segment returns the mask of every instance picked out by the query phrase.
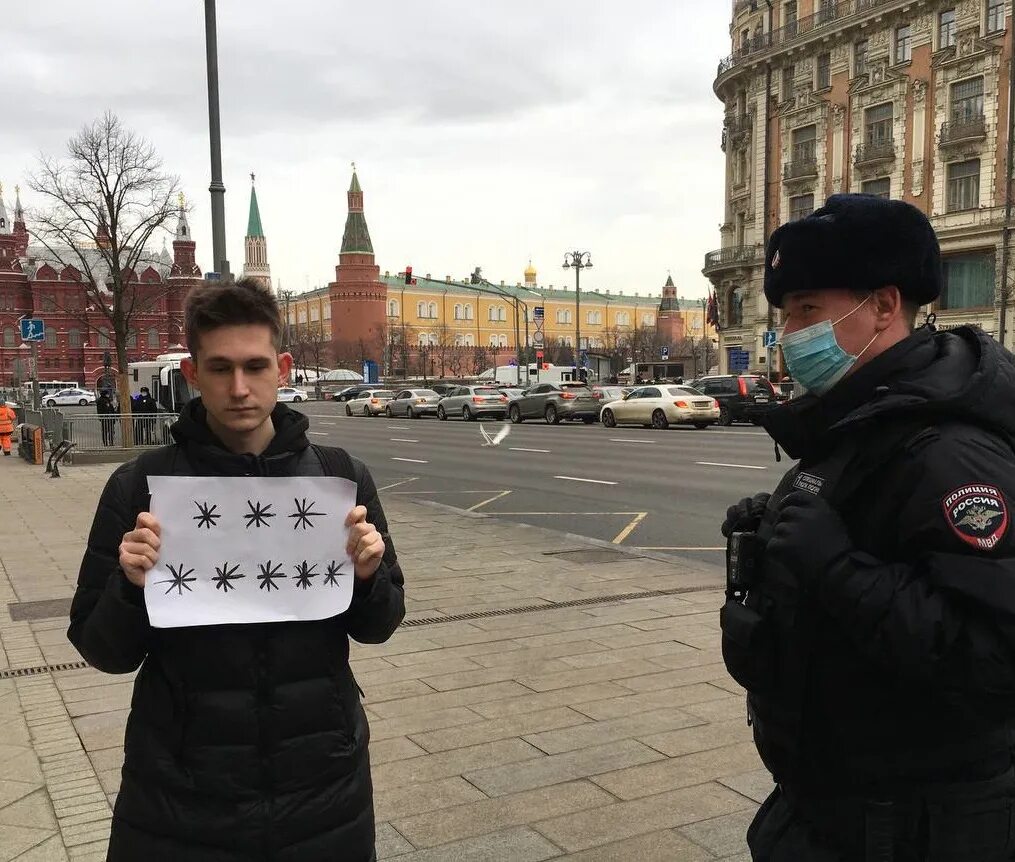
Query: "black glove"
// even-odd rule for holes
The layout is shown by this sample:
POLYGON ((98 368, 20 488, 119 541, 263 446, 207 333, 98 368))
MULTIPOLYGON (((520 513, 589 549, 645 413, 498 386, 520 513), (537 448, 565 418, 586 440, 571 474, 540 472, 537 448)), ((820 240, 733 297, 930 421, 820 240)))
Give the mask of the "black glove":
POLYGON ((751 498, 744 497, 737 505, 728 508, 726 519, 721 526, 722 535, 728 539, 734 532, 748 532, 755 531, 760 524, 771 495, 767 493, 760 493, 751 498))
POLYGON ((825 499, 808 492, 798 490, 787 495, 779 504, 779 511, 773 534, 766 547, 766 557, 771 560, 778 560, 797 576, 804 585, 832 570, 846 558, 854 548, 845 525, 840 516, 825 499))

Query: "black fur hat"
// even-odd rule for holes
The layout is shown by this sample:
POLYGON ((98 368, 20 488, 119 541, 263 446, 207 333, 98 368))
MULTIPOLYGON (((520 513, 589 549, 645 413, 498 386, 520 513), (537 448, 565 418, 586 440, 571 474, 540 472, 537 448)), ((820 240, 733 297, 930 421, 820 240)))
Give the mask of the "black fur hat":
POLYGON ((908 203, 863 194, 839 194, 829 198, 824 206, 805 218, 782 225, 771 235, 766 256, 764 290, 769 303, 781 308, 785 295, 793 291, 838 288, 872 291, 888 285, 897 286, 905 299, 921 305, 933 301, 941 293, 942 277, 939 244, 933 228, 924 213, 908 203))

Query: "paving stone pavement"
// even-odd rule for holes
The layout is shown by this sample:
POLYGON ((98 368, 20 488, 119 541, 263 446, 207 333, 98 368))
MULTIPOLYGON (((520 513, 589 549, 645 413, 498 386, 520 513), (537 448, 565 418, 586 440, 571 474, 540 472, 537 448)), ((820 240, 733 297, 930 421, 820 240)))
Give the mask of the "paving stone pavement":
MULTIPOLYGON (((747 862, 744 830, 772 783, 755 752, 745 720, 743 692, 724 671, 719 646, 720 571, 701 563, 612 551, 590 540, 382 494, 407 580, 407 622, 386 645, 353 646, 353 665, 371 724, 378 858, 408 862, 538 862, 542 860, 689 862, 720 859, 747 862), (663 589, 677 594, 616 600, 609 598, 663 589)), ((69 600, 97 498, 114 465, 68 466, 56 480, 14 458, 0 466, 0 861, 103 860, 122 759, 122 741, 133 678, 105 675, 89 668, 50 669, 81 658, 66 640, 66 616, 59 606, 44 619, 15 621, 35 600, 69 600), (11 676, 6 670, 39 669, 43 671, 11 676)))

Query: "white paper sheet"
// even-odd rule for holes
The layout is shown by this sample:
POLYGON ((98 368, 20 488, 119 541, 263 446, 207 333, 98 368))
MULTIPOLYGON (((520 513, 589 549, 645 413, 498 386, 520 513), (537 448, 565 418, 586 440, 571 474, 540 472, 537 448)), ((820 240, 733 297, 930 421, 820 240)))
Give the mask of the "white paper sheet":
POLYGON ((318 620, 344 612, 352 601, 353 565, 345 550, 349 534, 344 521, 355 505, 357 484, 347 479, 331 477, 179 477, 151 476, 148 480, 152 496, 151 511, 161 525, 161 546, 157 565, 147 573, 144 593, 151 625, 162 628, 233 623, 318 620))

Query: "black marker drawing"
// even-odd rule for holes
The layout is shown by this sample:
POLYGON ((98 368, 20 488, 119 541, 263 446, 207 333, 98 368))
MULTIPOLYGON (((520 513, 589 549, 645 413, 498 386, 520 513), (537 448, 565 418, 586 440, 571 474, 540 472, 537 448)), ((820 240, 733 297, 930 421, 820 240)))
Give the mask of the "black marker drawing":
POLYGON ((294 530, 301 526, 305 530, 315 526, 311 519, 312 517, 323 516, 327 513, 319 512, 313 510, 314 502, 307 503, 305 496, 302 500, 294 498, 294 501, 297 511, 288 516, 294 520, 294 530))
POLYGON ((201 514, 193 516, 192 520, 198 520, 198 530, 203 526, 210 530, 212 526, 217 526, 217 520, 222 517, 221 513, 216 513, 217 504, 201 503, 194 501, 194 503, 198 508, 201 514))
POLYGON ((256 577, 260 582, 259 589, 266 589, 269 593, 273 588, 279 590, 278 585, 273 581, 277 579, 289 577, 281 573, 282 569, 282 564, 277 564, 273 566, 270 559, 267 563, 258 565, 262 573, 256 577))
POLYGON ((216 575, 212 579, 216 585, 216 589, 222 589, 226 594, 231 589, 236 589, 235 585, 230 582, 237 579, 246 578, 245 574, 237 573, 240 566, 237 564, 230 567, 230 563, 226 562, 220 567, 215 567, 216 575))
POLYGON ((243 517, 248 520, 246 526, 249 529, 252 525, 270 527, 269 519, 275 517, 274 513, 269 512, 273 504, 269 503, 262 506, 261 502, 253 503, 249 500, 247 502, 250 512, 244 513, 243 517))
POLYGON ((297 577, 296 578, 296 586, 305 590, 312 586, 312 578, 317 576, 321 573, 316 572, 317 564, 310 565, 306 560, 296 566, 297 577))
POLYGON ((344 563, 336 563, 336 561, 331 561, 326 570, 325 575, 324 584, 334 586, 338 586, 338 576, 343 573, 341 572, 344 563))
POLYGON ((195 569, 191 568, 184 571, 184 564, 180 564, 176 567, 171 564, 166 564, 172 576, 172 578, 156 582, 160 584, 170 584, 165 593, 167 595, 175 588, 180 596, 183 590, 192 591, 188 583, 196 581, 196 577, 190 577, 195 569))

